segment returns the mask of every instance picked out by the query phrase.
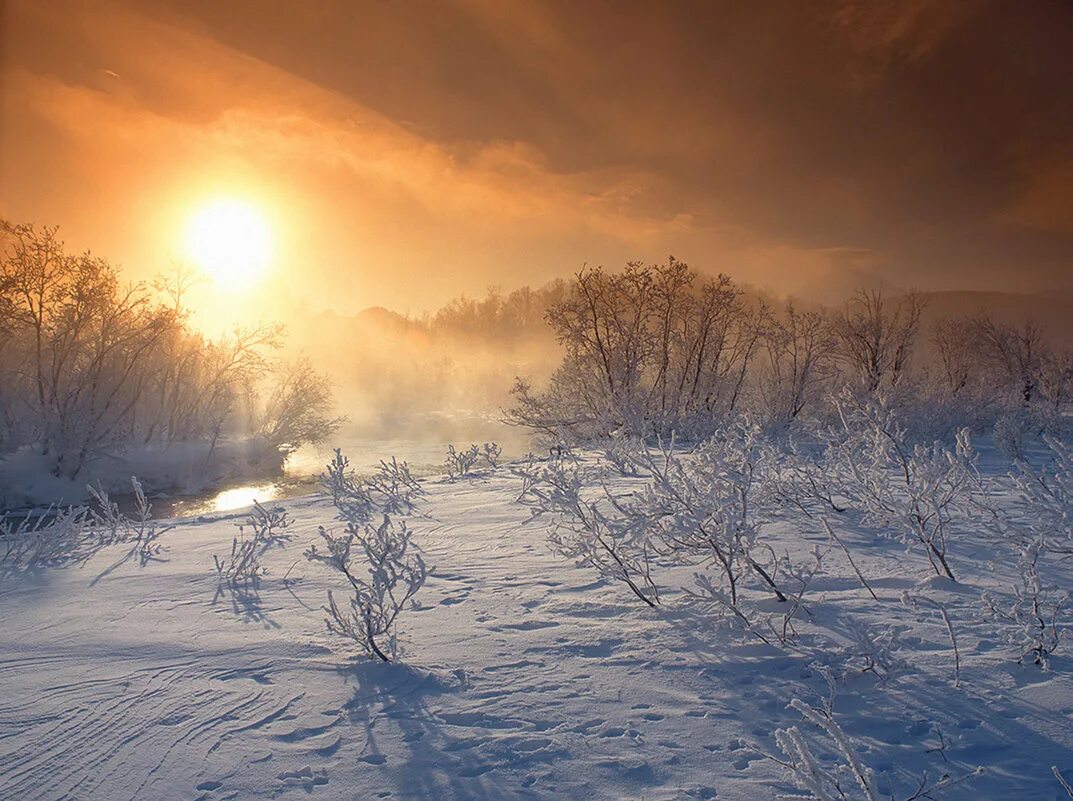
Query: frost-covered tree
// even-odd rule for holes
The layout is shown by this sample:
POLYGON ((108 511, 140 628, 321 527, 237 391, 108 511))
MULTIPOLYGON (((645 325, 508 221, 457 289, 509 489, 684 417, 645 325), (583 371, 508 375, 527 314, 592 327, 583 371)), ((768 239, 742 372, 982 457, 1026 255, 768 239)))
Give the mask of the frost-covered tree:
POLYGON ((579 463, 577 459, 568 453, 540 463, 533 459, 514 468, 523 481, 518 501, 529 507, 534 519, 546 515, 553 518, 554 526, 548 538, 554 551, 596 571, 602 578, 625 584, 635 597, 651 608, 660 603, 658 588, 652 576, 654 550, 645 531, 625 519, 615 499, 601 486, 598 472, 579 463))
POLYGON ((754 422, 736 421, 723 428, 687 455, 676 453, 673 445, 656 454, 644 450, 641 465, 652 478, 646 487, 622 507, 630 527, 642 533, 649 541, 662 543, 662 555, 687 564, 710 563, 715 567, 720 580, 703 584, 706 592, 725 592, 728 606, 737 610, 742 583, 752 579, 763 589, 771 592, 781 601, 788 599, 776 580, 778 562, 773 551, 765 546, 761 533, 768 496, 760 478, 773 461, 773 451, 754 422))
POLYGON ((345 637, 357 644, 367 654, 388 663, 398 658, 397 621, 400 614, 412 605, 415 596, 427 578, 428 570, 412 539, 412 534, 405 522, 395 523, 387 514, 379 525, 375 526, 348 519, 345 533, 337 535, 320 526, 319 531, 327 551, 321 553, 314 544, 305 552, 308 559, 325 563, 342 574, 350 585, 351 594, 343 607, 338 603, 333 592, 329 590, 326 623, 329 632, 345 637))
POLYGON ((315 372, 307 359, 300 359, 294 362, 281 364, 273 370, 274 378, 268 392, 260 423, 259 434, 282 451, 290 454, 306 443, 317 444, 323 442, 336 431, 346 418, 329 416, 332 403, 331 387, 328 378, 315 372))
POLYGON ((975 466, 975 455, 967 429, 959 430, 953 450, 938 442, 927 445, 912 442, 898 415, 881 401, 871 400, 857 401, 847 392, 839 403, 841 430, 839 439, 831 444, 828 466, 838 471, 844 492, 864 515, 866 521, 893 535, 911 548, 921 547, 936 573, 955 579, 948 555, 948 544, 956 529, 956 522, 967 505, 978 482, 975 466))
POLYGON ((719 417, 738 410, 746 394, 749 367, 758 348, 766 312, 761 304, 746 302, 741 291, 725 276, 706 280, 672 257, 665 265, 647 265, 634 261, 617 273, 587 268, 576 274, 565 297, 548 310, 547 320, 564 350, 564 359, 544 392, 535 392, 527 382, 519 381, 514 391, 515 401, 507 416, 510 421, 542 432, 550 439, 569 442, 599 440, 620 429, 640 438, 671 433, 701 437, 719 417))
POLYGON ((782 426, 799 419, 807 409, 817 403, 829 378, 834 354, 834 340, 829 323, 819 311, 798 311, 792 303, 788 303, 781 313, 770 317, 764 329, 758 384, 761 407, 758 411, 773 425, 782 426))

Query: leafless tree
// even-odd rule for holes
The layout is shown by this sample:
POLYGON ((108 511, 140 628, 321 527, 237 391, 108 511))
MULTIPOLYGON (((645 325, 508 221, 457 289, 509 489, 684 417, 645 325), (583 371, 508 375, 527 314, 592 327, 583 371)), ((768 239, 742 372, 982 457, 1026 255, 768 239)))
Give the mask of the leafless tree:
POLYGON ((834 318, 833 325, 837 354, 846 372, 870 395, 885 387, 896 387, 905 376, 925 303, 918 293, 909 293, 893 303, 879 291, 859 291, 834 318))

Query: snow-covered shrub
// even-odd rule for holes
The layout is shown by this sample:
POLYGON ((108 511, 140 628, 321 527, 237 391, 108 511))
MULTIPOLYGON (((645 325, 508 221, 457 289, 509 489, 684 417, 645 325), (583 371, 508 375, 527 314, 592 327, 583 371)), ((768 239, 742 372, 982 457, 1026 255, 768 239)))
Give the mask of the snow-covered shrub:
POLYGON ((359 645, 365 654, 389 663, 397 658, 397 618, 410 605, 427 578, 428 570, 412 539, 412 535, 406 524, 394 522, 385 514, 382 523, 376 527, 348 519, 345 533, 338 535, 319 527, 327 552, 323 554, 314 544, 305 552, 308 559, 326 564, 343 574, 349 583, 352 593, 344 607, 338 604, 332 591, 328 592, 326 625, 330 633, 346 637, 359 645), (358 563, 352 558, 354 549, 360 553, 358 563))
POLYGON ((96 486, 87 485, 87 489, 94 501, 90 514, 90 524, 102 543, 110 543, 122 540, 133 543, 128 557, 137 556, 142 567, 161 555, 163 548, 158 539, 174 526, 163 526, 151 519, 152 504, 148 500, 141 481, 133 475, 130 480, 133 492, 136 514, 133 518, 123 514, 100 484, 96 486))
POLYGON ((36 517, 28 514, 18 521, 0 516, 0 574, 27 572, 48 567, 57 567, 86 560, 93 552, 88 547, 89 510, 80 506, 50 507, 36 517))
POLYGON ((841 674, 843 678, 856 674, 871 674, 882 682, 906 670, 910 667, 901 654, 903 647, 901 637, 906 627, 895 624, 878 624, 866 625, 852 620, 845 625, 845 634, 851 639, 848 644, 835 651, 834 656, 841 674))
POLYGON ((1028 541, 1042 539, 1041 550, 1065 554, 1073 552, 1073 447, 1054 437, 1047 436, 1043 439, 1051 454, 1051 459, 1043 469, 1037 470, 1022 461, 1012 478, 1025 506, 1025 519, 1028 530, 1028 541))
POLYGON ((828 464, 840 473, 845 493, 864 515, 865 521, 891 533, 910 548, 922 547, 935 573, 955 579, 948 557, 948 542, 954 531, 954 521, 967 509, 978 480, 975 465, 976 458, 967 428, 957 432, 955 448, 951 449, 938 442, 927 445, 912 442, 895 414, 881 402, 846 403, 850 396, 844 395, 839 406, 843 438, 832 444, 828 464))
POLYGON ((1020 409, 1002 413, 995 421, 992 431, 992 439, 999 450, 1010 462, 1021 463, 1025 461, 1024 442, 1026 434, 1026 423, 1025 416, 1020 409))
POLYGON ((617 471, 622 476, 637 476, 641 470, 642 453, 646 447, 643 441, 636 437, 632 437, 625 433, 620 431, 612 433, 601 449, 606 459, 617 471))
POLYGON ((466 449, 458 452, 453 444, 449 444, 445 463, 445 467, 449 477, 453 479, 467 476, 476 465, 480 457, 480 449, 476 444, 472 444, 466 449))
POLYGON ((290 523, 287 514, 282 507, 266 508, 255 502, 253 511, 239 527, 239 535, 234 538, 230 554, 222 559, 216 554, 213 558, 220 585, 243 586, 256 586, 266 569, 261 565, 260 558, 273 545, 281 544, 287 536, 283 533, 290 523))
POLYGON ((385 514, 400 514, 412 511, 415 497, 423 493, 421 486, 413 476, 407 462, 401 462, 392 455, 390 462, 381 460, 373 475, 368 480, 369 488, 380 496, 380 507, 385 514))
POLYGON ((497 443, 493 441, 483 443, 482 450, 482 457, 490 469, 494 470, 498 469, 499 463, 502 456, 502 447, 497 443))
POLYGON ((796 698, 788 705, 813 727, 809 735, 796 726, 776 730, 774 737, 783 757, 768 756, 784 768, 787 777, 801 793, 782 797, 790 799, 821 801, 913 801, 917 799, 934 798, 939 791, 950 788, 980 774, 982 769, 970 771, 958 777, 945 773, 932 783, 925 773, 912 788, 897 794, 890 780, 883 791, 875 771, 861 759, 863 744, 845 732, 835 718, 831 707, 815 708, 796 698))
POLYGON ((320 475, 321 486, 326 489, 336 507, 344 518, 349 520, 368 521, 375 510, 374 501, 368 487, 356 478, 350 468, 348 458, 342 454, 341 449, 336 448, 331 462, 326 465, 326 471, 320 475))
POLYGON ((673 444, 656 455, 645 452, 642 463, 652 480, 630 503, 621 505, 630 528, 647 541, 662 543, 661 554, 684 564, 710 562, 717 567, 718 581, 703 583, 703 593, 725 592, 728 605, 736 610, 742 583, 751 579, 783 601, 788 599, 776 581, 779 561, 761 538, 761 514, 767 499, 759 478, 773 460, 773 452, 756 424, 744 421, 732 422, 688 455, 676 454, 673 444))
POLYGON ((1022 664, 1027 660, 1046 670, 1049 666, 1049 660, 1073 625, 1065 616, 1070 606, 1070 593, 1057 587, 1044 585, 1039 572, 1039 560, 1043 553, 1043 538, 1022 547, 1019 563, 1020 584, 1014 590, 1012 598, 1002 599, 987 591, 982 596, 984 617, 998 626, 1004 638, 1019 653, 1018 662, 1022 664))
POLYGON ((518 501, 530 508, 533 518, 548 514, 556 523, 548 538, 553 550, 564 557, 572 559, 579 565, 593 568, 603 578, 624 583, 637 598, 651 608, 659 604, 659 592, 651 574, 654 551, 643 530, 631 525, 621 514, 610 516, 605 509, 616 510, 616 501, 603 489, 601 503, 583 497, 586 488, 595 486, 599 480, 599 471, 585 467, 567 453, 540 463, 533 459, 515 469, 523 483, 518 501))

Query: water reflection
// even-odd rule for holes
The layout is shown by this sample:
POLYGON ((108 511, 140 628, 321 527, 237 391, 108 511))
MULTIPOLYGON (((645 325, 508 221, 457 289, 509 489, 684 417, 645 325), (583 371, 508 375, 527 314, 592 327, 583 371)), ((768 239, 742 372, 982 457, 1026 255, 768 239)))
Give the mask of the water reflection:
POLYGON ((264 503, 276 499, 281 494, 279 485, 272 483, 244 486, 225 490, 218 493, 205 504, 208 508, 203 511, 223 512, 254 505, 254 501, 264 503))

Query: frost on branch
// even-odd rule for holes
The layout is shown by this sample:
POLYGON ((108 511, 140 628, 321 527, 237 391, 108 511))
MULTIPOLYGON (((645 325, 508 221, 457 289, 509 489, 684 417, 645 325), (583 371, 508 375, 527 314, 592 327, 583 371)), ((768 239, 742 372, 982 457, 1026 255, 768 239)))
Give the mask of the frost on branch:
POLYGON ((72 563, 84 562, 94 552, 87 537, 89 511, 82 506, 50 507, 42 514, 35 516, 28 514, 20 520, 0 516, 0 576, 34 571, 49 567, 60 567, 72 563))
POLYGON ((96 503, 90 514, 90 523, 103 543, 129 541, 132 547, 123 561, 136 556, 142 568, 159 557, 164 549, 158 538, 172 529, 172 525, 162 526, 151 519, 152 505, 145 494, 142 484, 137 477, 131 476, 131 482, 135 504, 136 516, 132 518, 121 513, 118 505, 113 502, 101 486, 87 485, 87 489, 96 503))
POLYGON ((498 469, 499 463, 502 456, 502 447, 497 443, 493 441, 483 443, 481 456, 492 471, 498 469))
POLYGON ((644 457, 645 445, 639 438, 633 437, 622 431, 612 433, 603 446, 603 452, 606 459, 616 470, 621 476, 630 477, 639 475, 644 457))
POLYGON ((326 471, 319 476, 321 484, 331 497, 333 503, 346 520, 365 521, 370 520, 375 509, 374 501, 370 490, 358 480, 350 469, 348 458, 342 454, 341 449, 335 448, 332 460, 326 465, 326 471))
POLYGON ((1073 447, 1053 437, 1048 436, 1043 438, 1053 458, 1044 469, 1035 470, 1022 461, 1013 477, 1016 486, 1026 507, 1026 521, 1028 528, 1028 541, 1040 540, 1040 550, 1063 554, 1073 553, 1073 447))
POLYGON ((856 403, 844 396, 839 408, 843 439, 831 445, 830 465, 841 472, 847 496, 864 513, 865 521, 891 531, 895 537, 911 548, 922 547, 935 573, 956 580, 948 556, 948 545, 957 517, 968 508, 973 490, 979 483, 975 467, 975 456, 967 429, 959 430, 953 451, 937 441, 929 446, 910 443, 906 430, 891 411, 875 400, 856 403))
POLYGON ((476 444, 472 444, 466 449, 458 452, 453 444, 449 444, 445 464, 446 471, 451 479, 466 477, 476 465, 481 455, 480 449, 476 444))
POLYGON ((1018 662, 1023 664, 1027 659, 1045 670, 1049 668, 1050 657, 1056 650, 1071 626, 1064 616, 1070 605, 1070 593, 1057 588, 1043 585, 1039 571, 1039 560, 1042 549, 1042 538, 1033 546, 1023 548, 1019 564, 1020 584, 1016 587, 1012 598, 1001 600, 989 591, 982 596, 984 618, 998 624, 1006 641, 1019 652, 1018 662))
POLYGON ((786 778, 801 792, 781 797, 801 801, 884 801, 915 801, 919 799, 933 799, 939 791, 950 788, 982 773, 980 767, 956 777, 946 772, 933 782, 925 772, 917 781, 914 788, 897 794, 889 779, 884 792, 874 770, 861 759, 860 753, 865 750, 864 744, 847 734, 836 720, 830 704, 818 709, 795 698, 789 704, 812 728, 808 735, 796 726, 776 730, 774 737, 783 757, 767 756, 785 769, 786 778))
MULTIPOLYGON (((533 459, 514 471, 522 478, 523 486, 518 501, 531 509, 533 518, 547 514, 556 520, 548 539, 554 552, 574 560, 579 566, 593 567, 602 578, 624 583, 637 598, 651 608, 659 604, 659 591, 650 574, 654 552, 643 531, 632 525, 620 514, 611 517, 597 502, 582 498, 586 483, 596 483, 594 471, 586 469, 567 453, 541 463, 533 459)), ((604 506, 617 508, 615 501, 605 489, 603 495, 604 506)))
POLYGON ((403 514, 413 510, 415 497, 424 493, 417 479, 412 476, 408 463, 399 461, 393 455, 390 462, 381 460, 375 472, 368 482, 369 488, 380 494, 382 511, 387 514, 403 514))
POLYGON ((343 606, 338 603, 333 593, 329 590, 326 622, 329 632, 351 639, 368 655, 386 662, 394 661, 398 655, 396 621, 401 612, 412 606, 414 597, 426 580, 428 571, 412 540, 411 532, 405 523, 394 523, 388 515, 384 515, 382 524, 375 526, 348 521, 345 534, 337 535, 321 527, 319 531, 327 550, 323 554, 314 544, 305 552, 308 559, 326 564, 343 574, 349 583, 353 594, 343 606), (355 550, 359 561, 353 559, 355 550))
POLYGON ((255 501, 253 511, 239 527, 239 535, 234 538, 230 554, 222 558, 217 555, 213 556, 219 584, 218 595, 224 587, 237 588, 256 588, 260 578, 267 570, 260 563, 261 556, 272 546, 281 544, 287 538, 283 531, 290 525, 286 511, 281 507, 266 508, 255 501))
POLYGON ((725 427, 687 456, 676 453, 672 445, 655 456, 645 451, 642 463, 652 480, 624 510, 631 528, 661 544, 661 555, 683 564, 712 563, 719 578, 699 583, 701 593, 720 601, 722 596, 736 613, 743 585, 753 582, 782 602, 788 599, 778 582, 779 559, 763 541, 761 512, 768 501, 761 489, 760 478, 773 459, 770 446, 763 442, 758 425, 740 421, 725 427))

